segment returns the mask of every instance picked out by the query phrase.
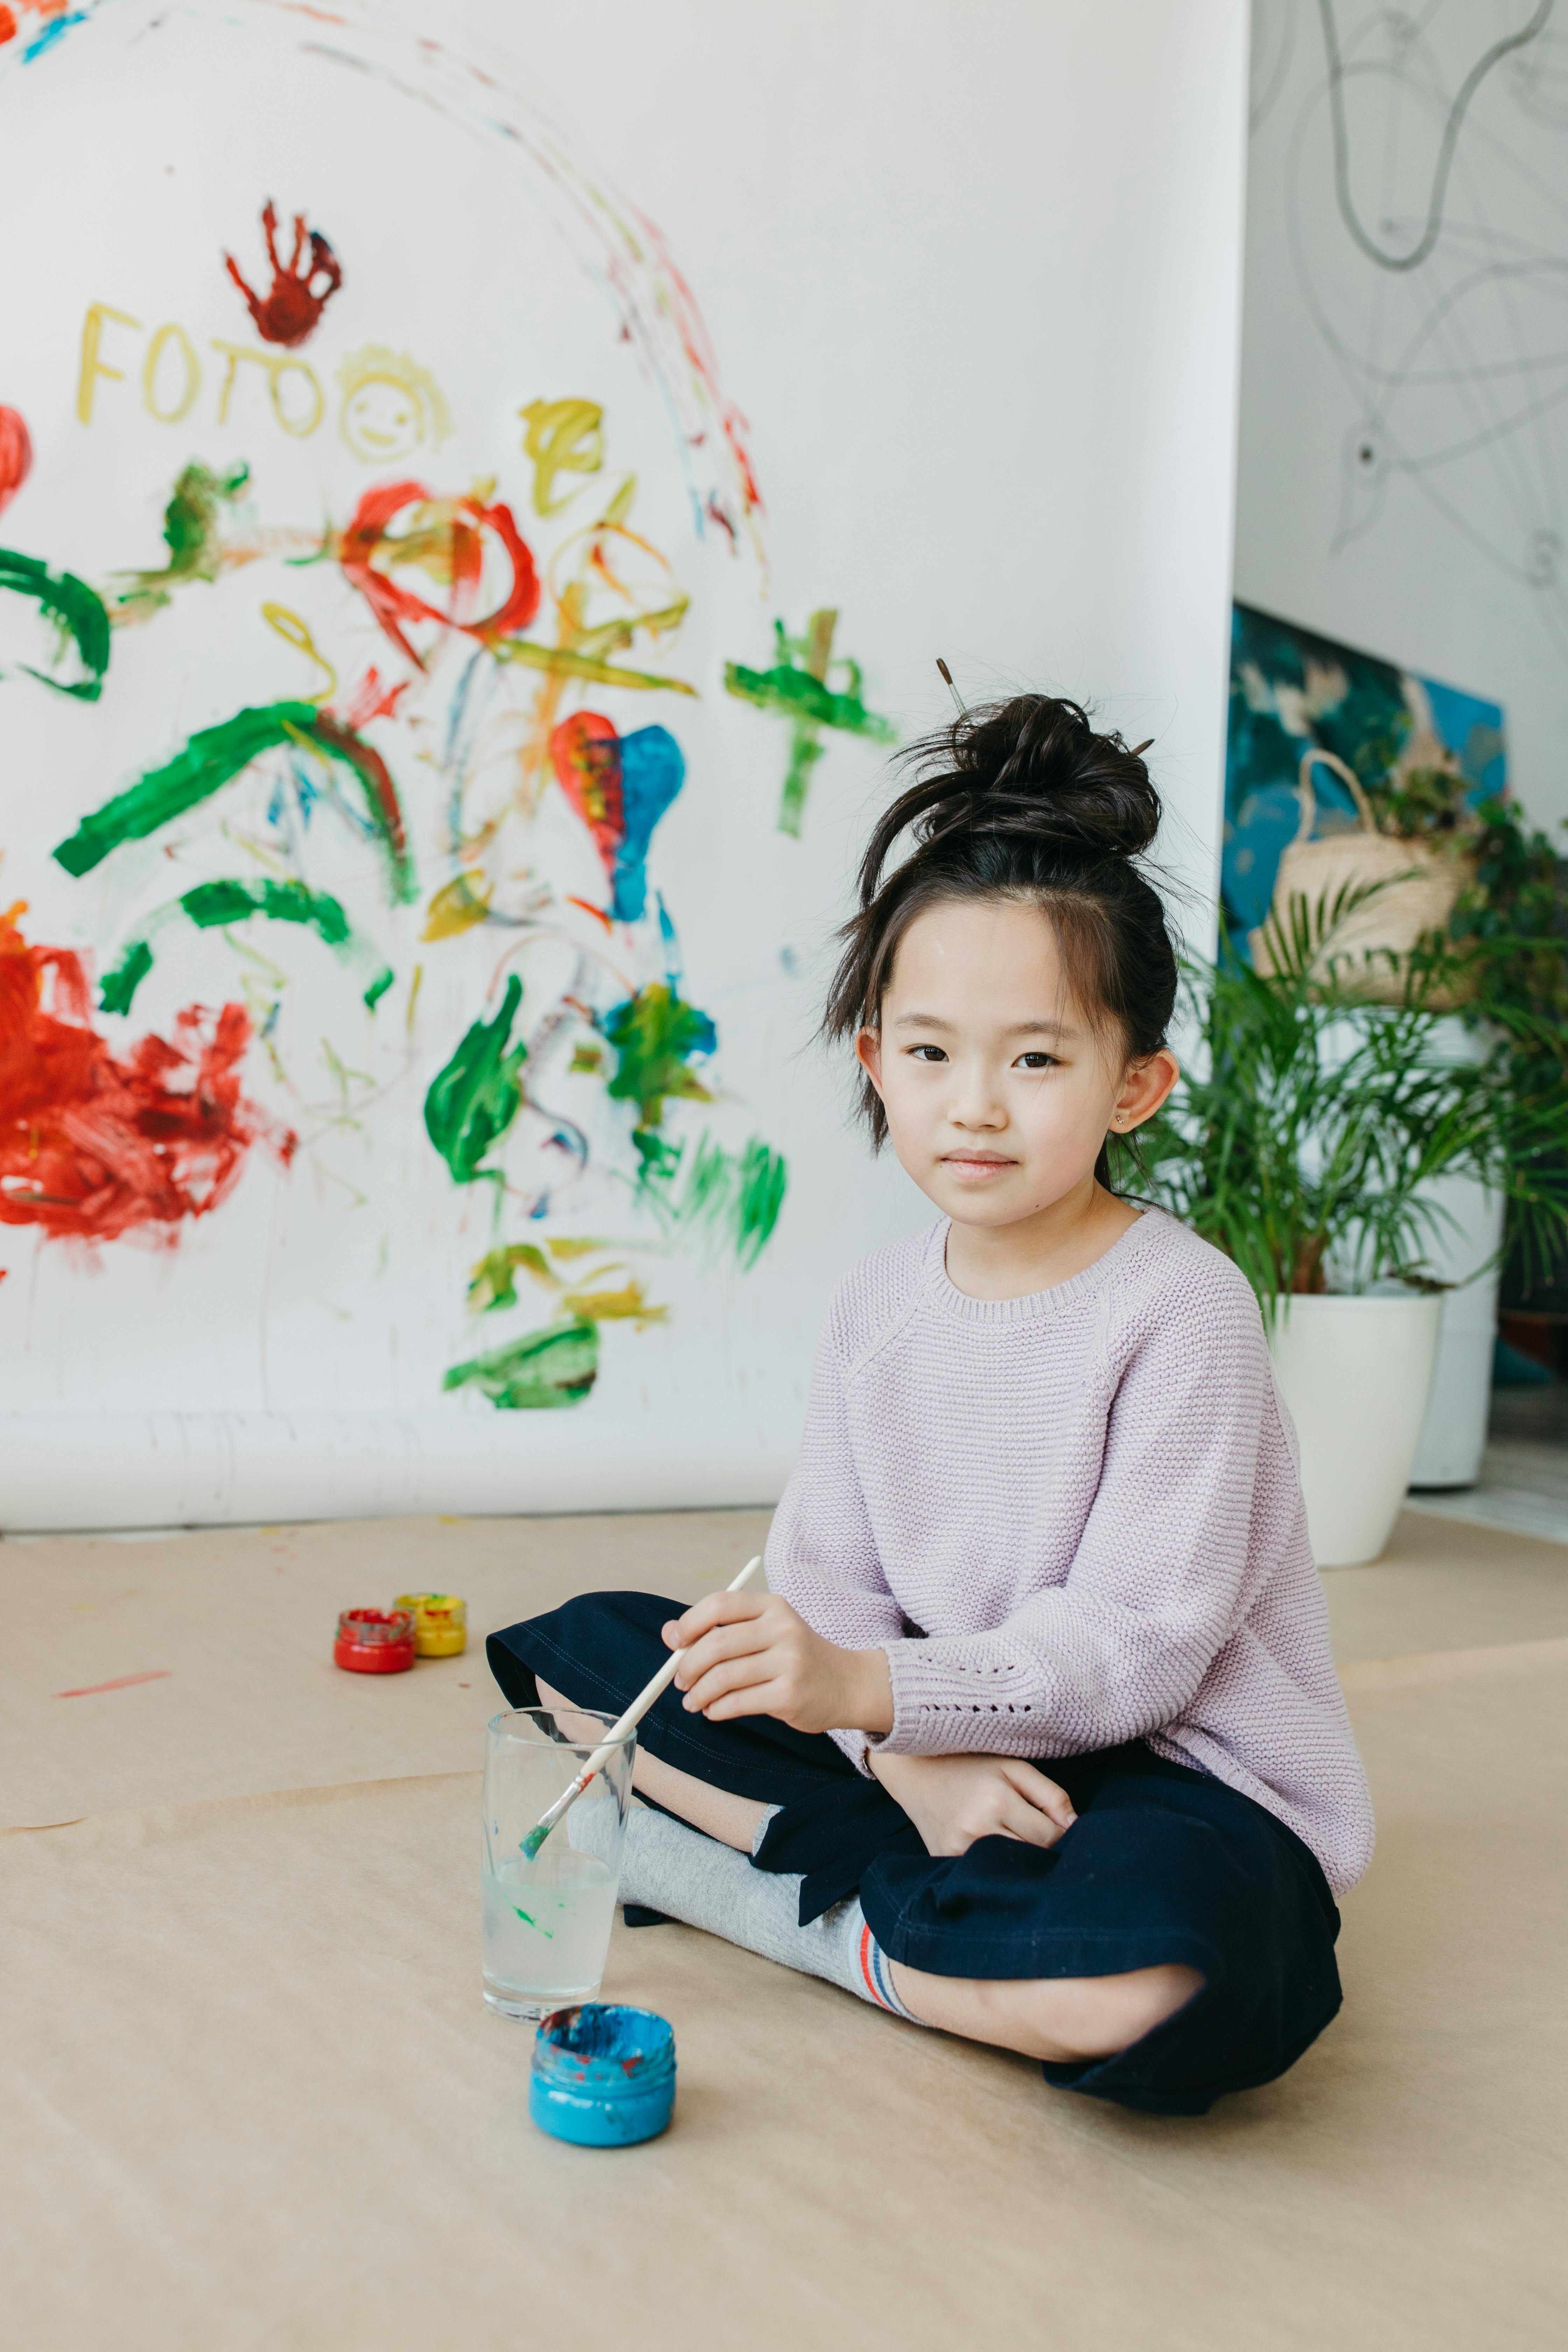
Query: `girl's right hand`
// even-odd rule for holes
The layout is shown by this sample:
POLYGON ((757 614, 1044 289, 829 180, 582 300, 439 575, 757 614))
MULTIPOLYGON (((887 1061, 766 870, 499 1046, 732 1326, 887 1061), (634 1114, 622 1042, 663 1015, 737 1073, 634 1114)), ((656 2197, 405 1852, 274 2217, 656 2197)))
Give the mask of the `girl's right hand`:
POLYGON ((871 1751, 866 1757, 871 1771, 910 1817, 931 1856, 961 1856, 976 1839, 994 1833, 1049 1849, 1078 1819, 1067 1793, 1035 1766, 1021 1759, 988 1755, 918 1756, 871 1751))

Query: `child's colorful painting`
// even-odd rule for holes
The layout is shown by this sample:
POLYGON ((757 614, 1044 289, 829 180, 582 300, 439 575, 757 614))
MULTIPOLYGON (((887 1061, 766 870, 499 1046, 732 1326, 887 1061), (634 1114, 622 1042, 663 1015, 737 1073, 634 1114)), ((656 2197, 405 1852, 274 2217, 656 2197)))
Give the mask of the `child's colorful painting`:
MULTIPOLYGON (((1234 608, 1223 868, 1223 905, 1233 940, 1245 954, 1247 934, 1265 921, 1281 854, 1297 834, 1300 814, 1297 781, 1302 752, 1315 744, 1342 759, 1370 792, 1413 769, 1455 764, 1467 780, 1474 801, 1502 793, 1506 783, 1506 748, 1501 708, 1238 603, 1234 608)), ((1350 792, 1325 764, 1312 771, 1320 833, 1357 822, 1350 792)))
POLYGON ((37 1404, 38 1318, 72 1322, 71 1399, 255 1411, 291 1406, 575 1414, 609 1386, 626 1404, 723 1376, 702 1290, 748 1278, 788 1212, 789 1170, 773 1106, 747 1085, 747 1039, 789 952, 738 877, 783 826, 798 835, 825 730, 893 740, 821 612, 799 643, 770 625, 762 487, 698 300, 661 234, 524 95, 376 12, 242 5, 15 0, 0 8, 1 211, 29 225, 0 262, 0 1253, 13 1408, 37 1404), (190 91, 245 81, 255 103, 193 110, 190 91), (744 777, 715 747, 712 708, 752 751, 744 777), (74 170, 89 99, 94 173, 74 170))

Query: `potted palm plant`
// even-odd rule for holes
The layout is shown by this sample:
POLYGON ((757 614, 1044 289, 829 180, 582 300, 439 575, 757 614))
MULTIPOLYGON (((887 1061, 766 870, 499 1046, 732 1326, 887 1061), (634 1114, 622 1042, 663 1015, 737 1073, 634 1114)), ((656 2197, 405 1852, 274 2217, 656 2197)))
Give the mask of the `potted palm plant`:
POLYGON ((1236 1260, 1259 1297, 1280 1389, 1297 1426, 1310 1531, 1321 1566, 1371 1560, 1383 1549, 1406 1486, 1425 1413, 1437 1343, 1442 1289, 1428 1263, 1436 1239, 1453 1221, 1439 1180, 1468 1176, 1505 1199, 1515 1240, 1547 1259, 1568 1248, 1568 1100, 1555 1060, 1528 1052, 1509 1028, 1461 1032, 1423 998, 1424 970, 1413 971, 1397 1003, 1370 1003, 1332 956, 1335 931, 1360 914, 1366 891, 1348 885, 1329 903, 1300 909, 1264 974, 1222 946, 1218 962, 1190 966, 1186 982, 1192 1062, 1161 1115, 1139 1138, 1146 1192, 1236 1260))
MULTIPOLYGON (((1522 1097, 1560 1084, 1568 1053, 1568 893, 1554 846, 1507 796, 1473 799, 1473 784, 1451 754, 1436 765, 1364 762, 1362 778, 1321 747, 1309 746, 1300 761, 1301 834, 1281 860, 1270 913, 1248 943, 1255 969, 1292 978, 1310 970, 1344 997, 1455 1013, 1457 1018, 1432 1043, 1463 1056, 1511 1064, 1511 1085, 1522 1097), (1357 824, 1315 839, 1312 773, 1320 766, 1337 775, 1355 803, 1357 824)), ((1527 1276, 1532 1254, 1529 1216, 1518 1243, 1503 1223, 1518 1223, 1518 1208, 1466 1172, 1437 1180, 1445 1217, 1425 1235, 1436 1272, 1447 1281, 1433 1391, 1412 1471, 1418 1484, 1448 1488, 1471 1483, 1480 1465, 1489 1411, 1500 1257, 1508 1255, 1510 1277, 1527 1276)))

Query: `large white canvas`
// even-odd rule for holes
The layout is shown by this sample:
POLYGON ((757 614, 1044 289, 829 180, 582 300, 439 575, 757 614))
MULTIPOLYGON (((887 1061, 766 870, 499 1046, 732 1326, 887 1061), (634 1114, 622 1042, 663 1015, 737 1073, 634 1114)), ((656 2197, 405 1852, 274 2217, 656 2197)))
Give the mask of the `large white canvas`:
MULTIPOLYGON (((0 1521, 84 1527, 395 1510, 557 1509, 770 1499, 788 1473, 820 1314, 839 1271, 926 1210, 847 1129, 845 1078, 810 1046, 828 950, 886 753, 868 738, 826 728, 797 839, 777 829, 789 727, 724 690, 725 663, 773 664, 773 625, 831 607, 864 704, 908 737, 942 718, 939 651, 972 697, 1027 682, 1089 697, 1154 753, 1174 817, 1165 852, 1201 905, 1211 889, 1219 826, 1240 215, 1244 20, 1237 2, 734 7, 371 11, 110 0, 49 18, 12 3, 17 36, 0 48, 0 215, 28 226, 0 259, 0 400, 26 420, 33 468, 0 520, 0 541, 116 597, 163 563, 162 509, 183 466, 251 469, 224 528, 262 549, 115 631, 97 701, 50 690, 79 675, 22 596, 0 594, 0 903, 25 898, 24 937, 82 957, 107 1050, 122 1060, 191 1005, 247 1007, 244 1097, 297 1143, 287 1166, 262 1138, 214 1211, 93 1245, 0 1224, 0 1521), (646 919, 606 927, 607 872, 548 765, 520 788, 517 755, 542 672, 493 662, 478 636, 419 623, 406 660, 341 563, 342 527, 373 486, 405 477, 512 516, 542 570, 633 473, 642 610, 665 580, 690 601, 679 625, 599 653, 696 693, 569 681, 562 705, 678 738, 686 782, 651 837, 646 919), (275 745, 202 804, 73 877, 53 854, 84 817, 236 712, 328 690, 294 624, 337 673, 326 707, 341 712, 372 665, 404 698, 358 730, 385 761, 405 808, 415 890, 399 907, 348 770, 298 836, 307 744, 275 745), (664 1103, 660 1139, 736 1157, 756 1138, 788 1163, 783 1213, 750 1266, 723 1231, 662 1224, 635 1187, 634 1109, 605 1093, 616 1063, 591 1022, 671 966, 657 892, 679 936, 679 994, 712 1018, 718 1043, 686 1064, 709 1097, 664 1103), (431 1145, 423 1105, 471 1024, 494 1018, 509 971, 521 974, 530 1098, 467 1185, 431 1145), (596 1379, 576 1403, 508 1411, 444 1374, 554 1320, 584 1265, 600 1297, 637 1285, 659 1320, 598 1322, 596 1379), (323 232, 343 279, 293 351, 260 340, 223 255, 263 294, 260 205, 323 232), (196 882, 294 872, 341 904, 365 942, 356 964, 297 922, 201 927, 166 909, 196 882), (538 516, 522 409, 571 398, 602 410, 602 464, 556 477, 538 516), (375 391, 384 461, 344 411, 343 369, 377 349, 416 362, 449 413, 375 391), (485 1313, 469 1295, 487 1252, 578 1237, 607 1244, 485 1313), (478 872, 493 919, 430 939, 432 899, 478 872), (98 1008, 105 978, 143 936, 154 959, 125 1014, 98 1008), (106 306, 102 373, 82 389, 83 320, 106 306), (229 362, 226 344, 306 363, 276 384, 258 358, 229 362), (477 727, 458 689, 473 667, 489 679, 477 727)), ((480 603, 506 570, 487 524, 480 603)), ((549 600, 523 635, 552 640, 549 600)))

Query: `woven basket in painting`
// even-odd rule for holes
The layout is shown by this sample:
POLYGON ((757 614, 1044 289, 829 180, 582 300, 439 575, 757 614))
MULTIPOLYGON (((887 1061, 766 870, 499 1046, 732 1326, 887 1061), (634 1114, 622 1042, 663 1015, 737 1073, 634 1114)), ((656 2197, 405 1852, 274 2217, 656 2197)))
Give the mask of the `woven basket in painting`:
MULTIPOLYGON (((1301 814, 1298 834, 1281 856, 1268 918, 1248 936, 1254 969, 1267 976, 1295 966, 1294 942, 1304 922, 1310 940, 1337 900, 1363 892, 1373 893, 1349 908, 1310 958, 1312 981, 1365 1002, 1397 1004, 1405 1000, 1410 953, 1425 940, 1446 931, 1458 897, 1475 875, 1475 857, 1452 835, 1435 840, 1394 837, 1380 833, 1361 782, 1342 761, 1316 746, 1302 754, 1297 784, 1301 814), (1358 813, 1358 828, 1313 840, 1317 812, 1310 769, 1320 761, 1342 778, 1352 793, 1358 813)), ((1434 1010, 1449 1010, 1469 992, 1462 986, 1428 990, 1420 1000, 1434 1010)))

